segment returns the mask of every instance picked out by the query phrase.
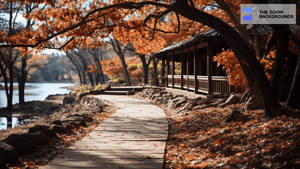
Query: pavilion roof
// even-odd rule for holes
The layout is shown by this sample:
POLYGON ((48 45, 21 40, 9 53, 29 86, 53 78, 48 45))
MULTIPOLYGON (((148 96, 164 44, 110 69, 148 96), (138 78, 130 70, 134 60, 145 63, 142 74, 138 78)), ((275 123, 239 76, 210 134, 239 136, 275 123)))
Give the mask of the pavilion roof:
MULTIPOLYGON (((215 37, 220 37, 220 34, 214 29, 212 29, 208 31, 201 34, 196 35, 189 39, 182 42, 178 43, 174 45, 169 46, 163 49, 158 52, 153 53, 153 55, 155 55, 161 53, 168 52, 174 49, 179 48, 183 46, 185 46, 191 43, 202 40, 202 41, 206 41, 215 37)), ((264 34, 271 34, 273 31, 271 27, 267 25, 259 25, 257 28, 258 33, 259 35, 264 34)), ((253 35, 253 30, 252 27, 249 31, 249 33, 253 35)))

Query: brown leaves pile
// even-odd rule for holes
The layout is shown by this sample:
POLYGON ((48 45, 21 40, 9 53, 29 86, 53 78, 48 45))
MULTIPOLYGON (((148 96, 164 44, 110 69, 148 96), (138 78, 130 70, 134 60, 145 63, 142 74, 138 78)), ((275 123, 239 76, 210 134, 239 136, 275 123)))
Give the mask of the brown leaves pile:
POLYGON ((169 138, 166 149, 166 163, 165 168, 179 169, 192 168, 282 168, 300 168, 300 152, 298 151, 300 147, 300 119, 283 116, 268 120, 262 120, 263 110, 249 111, 244 113, 255 117, 251 120, 246 122, 234 122, 228 123, 224 122, 227 116, 234 106, 243 107, 244 103, 221 108, 207 108, 192 112, 188 112, 183 114, 170 116, 171 112, 166 112, 169 120, 169 138))

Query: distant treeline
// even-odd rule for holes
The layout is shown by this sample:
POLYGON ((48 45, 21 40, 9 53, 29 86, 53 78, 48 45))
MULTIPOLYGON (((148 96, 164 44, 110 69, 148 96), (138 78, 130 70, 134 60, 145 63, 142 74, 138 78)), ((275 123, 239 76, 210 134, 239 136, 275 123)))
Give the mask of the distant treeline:
POLYGON ((75 82, 79 79, 78 78, 76 74, 72 69, 73 65, 72 64, 68 58, 62 55, 62 56, 55 54, 51 54, 51 55, 48 59, 47 57, 48 64, 44 65, 41 67, 37 67, 29 76, 26 82, 75 82))

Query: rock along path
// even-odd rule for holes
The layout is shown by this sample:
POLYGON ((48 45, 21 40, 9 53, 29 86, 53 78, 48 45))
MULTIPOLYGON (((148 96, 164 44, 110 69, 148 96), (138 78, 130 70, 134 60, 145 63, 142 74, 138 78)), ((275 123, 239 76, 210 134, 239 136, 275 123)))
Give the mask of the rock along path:
POLYGON ((59 154, 55 159, 42 168, 47 169, 54 168, 65 169, 83 168, 86 169, 96 168, 107 169, 159 169, 163 167, 165 147, 168 134, 168 126, 167 119, 163 110, 150 103, 127 96, 113 95, 96 95, 95 97, 114 103, 117 109, 115 113, 97 128, 81 140, 76 142, 66 150, 63 154, 59 154))

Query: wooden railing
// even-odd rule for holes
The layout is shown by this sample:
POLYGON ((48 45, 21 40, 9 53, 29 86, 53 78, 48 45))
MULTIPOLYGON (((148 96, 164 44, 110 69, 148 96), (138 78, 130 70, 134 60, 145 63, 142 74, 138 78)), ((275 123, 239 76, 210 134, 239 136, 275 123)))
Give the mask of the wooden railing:
MULTIPOLYGON (((226 93, 230 93, 233 89, 233 87, 229 85, 229 84, 227 81, 227 77, 225 76, 212 76, 212 94, 226 93)), ((198 88, 197 87, 198 92, 207 93, 208 93, 208 89, 209 83, 208 85, 208 80, 207 76, 197 76, 198 88)), ((183 78, 183 88, 185 89, 189 88, 189 90, 195 90, 194 81, 194 75, 184 75, 183 78)), ((179 88, 181 87, 181 75, 174 75, 174 87, 179 88)), ((168 79, 167 77, 168 83, 168 87, 172 87, 172 75, 168 75, 168 79)), ((159 85, 161 86, 166 86, 166 83, 162 84, 159 85)), ((159 82, 163 82, 163 80, 159 80, 159 82)), ((164 79, 161 77, 157 78, 160 79, 164 79)))
POLYGON ((213 75, 212 80, 212 91, 215 93, 229 93, 231 92, 231 88, 230 87, 229 82, 227 82, 227 77, 221 77, 223 76, 214 77, 213 75))

